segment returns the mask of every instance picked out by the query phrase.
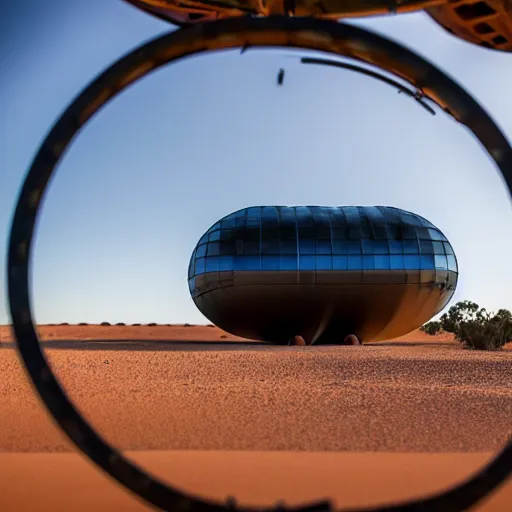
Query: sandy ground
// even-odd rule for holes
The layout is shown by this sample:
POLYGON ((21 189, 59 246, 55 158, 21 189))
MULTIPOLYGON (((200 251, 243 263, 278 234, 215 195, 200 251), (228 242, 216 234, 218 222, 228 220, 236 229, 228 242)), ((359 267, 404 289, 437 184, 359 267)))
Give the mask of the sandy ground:
MULTIPOLYGON (((187 490, 220 499, 232 494, 244 503, 275 503, 281 496, 289 503, 330 496, 340 505, 351 506, 404 498, 444 487, 477 469, 512 433, 512 351, 485 353, 463 350, 447 336, 433 338, 417 332, 397 340, 360 347, 275 347, 239 340, 213 327, 109 327, 43 326, 39 328, 48 359, 74 401, 93 424, 110 442, 159 475, 187 490)), ((8 328, 0 328, 0 411, 0 510, 27 510, 36 503, 45 510, 145 510, 144 506, 120 490, 76 454, 46 416, 27 383, 15 352, 8 328), (78 490, 70 494, 61 490, 71 487, 78 490)), ((498 511, 512 509, 512 482, 477 510, 498 511)))

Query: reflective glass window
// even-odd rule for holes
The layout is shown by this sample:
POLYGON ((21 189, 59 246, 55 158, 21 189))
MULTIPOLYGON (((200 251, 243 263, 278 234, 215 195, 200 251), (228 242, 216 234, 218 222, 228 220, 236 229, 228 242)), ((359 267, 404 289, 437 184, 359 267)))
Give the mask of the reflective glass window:
POLYGON ((279 269, 282 270, 297 270, 297 256, 290 256, 282 255, 280 256, 280 260, 279 269))
POLYGON ((217 257, 207 257, 206 259, 206 263, 205 268, 206 272, 215 272, 219 270, 219 261, 217 257))
POLYGON ((311 239, 300 239, 299 242, 299 250, 300 254, 315 254, 315 240, 311 239))
POLYGON ((195 278, 193 278, 189 280, 189 289, 191 294, 193 294, 195 287, 195 278))
POLYGON ((332 260, 331 256, 323 255, 317 255, 316 258, 316 268, 319 270, 332 270, 332 260))
POLYGON ((302 238, 309 238, 313 239, 316 238, 316 230, 314 225, 299 225, 298 231, 299 233, 299 237, 302 238))
POLYGON ((331 244, 330 240, 317 240, 316 243, 316 253, 319 254, 331 254, 331 244))
POLYGON ((259 219, 261 216, 261 208, 259 207, 251 207, 247 209, 247 215, 248 219, 259 219))
POLYGON ((348 241, 347 244, 348 254, 361 254, 361 242, 359 241, 348 241))
POLYGON ((280 254, 288 255, 297 254, 297 244, 295 240, 281 240, 280 243, 280 254))
POLYGON ((236 227, 236 222, 234 217, 230 217, 232 218, 227 218, 222 220, 220 224, 222 229, 227 229, 236 227))
POLYGON ((196 257, 204 257, 206 254, 206 250, 207 246, 205 245, 201 245, 197 247, 196 257))
POLYGON ((347 256, 334 256, 332 257, 333 263, 333 270, 347 270, 348 262, 347 256))
POLYGON ((261 256, 261 269, 264 270, 279 270, 279 256, 261 256))
POLYGON ((416 231, 418 239, 423 240, 429 240, 431 239, 427 229, 423 227, 419 227, 415 229, 417 230, 416 231))
POLYGON ((221 241, 225 240, 229 240, 233 238, 235 232, 231 229, 224 229, 219 231, 219 237, 221 241))
POLYGON ((454 254, 451 245, 447 242, 445 242, 443 243, 446 254, 454 254))
POLYGON ((207 243, 208 241, 209 236, 210 235, 206 234, 204 235, 200 238, 200 239, 198 243, 199 244, 207 243))
POLYGON ((403 252, 402 242, 397 240, 390 240, 388 241, 389 245, 389 248, 390 254, 402 254, 403 252))
POLYGON ((328 224, 322 225, 317 224, 315 230, 315 238, 320 239, 330 239, 331 236, 330 231, 330 227, 328 224))
POLYGON ((354 227, 350 227, 348 231, 348 236, 349 240, 356 240, 361 238, 361 232, 359 228, 354 227))
POLYGON ((332 245, 334 254, 348 254, 348 244, 349 242, 341 240, 333 240, 332 245))
POLYGON ((373 243, 373 248, 374 254, 389 254, 390 250, 389 249, 388 241, 386 240, 374 240, 373 243))
POLYGON ((358 270, 362 268, 362 256, 350 255, 347 258, 347 266, 348 270, 358 270))
POLYGON ((295 225, 291 225, 289 226, 281 224, 280 227, 279 231, 279 235, 281 239, 291 240, 295 240, 296 238, 296 227, 295 225))
POLYGON ((332 227, 332 236, 333 240, 345 240, 347 237, 346 228, 344 227, 332 227))
POLYGON ((300 270, 315 270, 315 266, 316 264, 315 260, 315 256, 300 256, 299 259, 299 266, 300 270))
POLYGON ((430 255, 434 253, 434 251, 433 244, 431 240, 421 240, 420 243, 420 250, 422 255, 430 255))
POLYGON ((422 255, 420 259, 420 268, 423 270, 432 270, 435 268, 434 257, 433 255, 422 255))
POLYGON ((246 222, 246 221, 245 217, 239 217, 235 219, 237 228, 238 227, 242 227, 245 226, 246 222))
POLYGON ((434 251, 434 254, 444 255, 444 250, 443 243, 438 241, 433 241, 432 243, 434 251))
POLYGON ((402 236, 404 240, 416 240, 416 232, 413 226, 407 224, 403 224, 402 227, 402 236))
POLYGON ((233 270, 233 256, 221 256, 218 258, 219 264, 219 271, 229 271, 233 270))
POLYGON ((386 228, 387 232, 387 235, 390 240, 399 240, 402 238, 401 231, 399 225, 395 224, 387 224, 386 228))
POLYGON ((405 269, 410 270, 416 270, 420 269, 420 259, 419 255, 404 255, 404 265, 405 269))
POLYGON ((260 218, 248 218, 246 221, 246 226, 249 227, 259 227, 261 223, 260 218))
POLYGON ((446 240, 445 238, 438 230, 434 229, 428 229, 429 234, 433 241, 434 240, 442 241, 446 240))
POLYGON ((370 239, 363 239, 361 242, 362 246, 362 250, 363 254, 373 254, 374 252, 374 247, 373 243, 374 241, 370 239))
POLYGON ((248 270, 260 270, 261 266, 261 262, 259 254, 258 256, 251 255, 253 256, 245 256, 245 262, 247 271, 248 270))
POLYGON ((448 270, 452 271, 456 271, 458 270, 457 267, 456 259, 454 255, 447 255, 447 258, 448 270))
POLYGON ((235 244, 233 240, 229 241, 221 241, 219 244, 220 247, 219 250, 220 255, 234 255, 236 252, 236 248, 235 244))
POLYGON ((213 242, 208 244, 207 252, 207 256, 218 256, 219 254, 219 243, 217 242, 213 242))
POLYGON ((390 269, 390 256, 388 255, 375 255, 374 257, 375 265, 375 269, 380 270, 386 270, 390 269))
POLYGON ((375 268, 375 260, 373 255, 365 255, 361 258, 363 258, 363 269, 366 270, 374 270, 375 268))
POLYGON ((404 240, 403 243, 403 253, 406 254, 418 254, 419 252, 418 241, 416 240, 404 240))
POLYGON ((390 269, 403 269, 404 267, 403 255, 398 255, 394 254, 390 256, 390 269))
POLYGON ((262 254, 267 254, 278 255, 279 253, 279 242, 276 238, 276 240, 272 240, 262 241, 262 254))
POLYGON ((259 255, 260 253, 260 245, 259 241, 248 241, 246 240, 244 244, 244 254, 248 256, 251 255, 259 255))
POLYGON ((274 219, 277 220, 278 218, 278 213, 276 208, 274 207, 263 207, 262 214, 262 218, 266 221, 270 219, 274 219))
POLYGON ((434 256, 435 260, 435 265, 436 269, 447 269, 447 263, 446 256, 442 255, 436 255, 434 256))
POLYGON ((209 241, 218 241, 220 238, 220 234, 219 230, 214 230, 216 231, 211 232, 209 236, 209 241))

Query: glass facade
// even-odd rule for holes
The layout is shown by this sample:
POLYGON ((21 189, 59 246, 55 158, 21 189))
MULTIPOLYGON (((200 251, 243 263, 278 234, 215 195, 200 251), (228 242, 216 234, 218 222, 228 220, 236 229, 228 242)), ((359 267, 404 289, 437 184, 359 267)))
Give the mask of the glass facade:
POLYGON ((196 292, 196 278, 208 273, 271 271, 313 271, 317 272, 342 271, 432 271, 445 277, 447 290, 455 287, 458 273, 457 261, 452 247, 441 231, 427 220, 415 214, 392 207, 376 206, 368 207, 346 206, 335 207, 317 206, 263 206, 246 208, 226 216, 216 223, 202 236, 192 254, 188 271, 189 284, 192 295, 196 292))

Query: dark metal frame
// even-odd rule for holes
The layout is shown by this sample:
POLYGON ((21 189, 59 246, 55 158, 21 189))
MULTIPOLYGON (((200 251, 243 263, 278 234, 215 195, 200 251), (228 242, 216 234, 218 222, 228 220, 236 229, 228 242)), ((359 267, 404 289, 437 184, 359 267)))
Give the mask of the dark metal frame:
MULTIPOLYGON (((8 289, 11 317, 19 353, 35 390, 55 421, 79 449, 114 479, 151 504, 164 510, 179 511, 264 510, 260 508, 239 507, 231 500, 226 503, 212 502, 185 494, 166 485, 123 457, 121 453, 106 443, 81 415, 68 397, 53 373, 41 348, 33 321, 29 281, 31 248, 38 214, 49 183, 57 165, 69 144, 85 123, 104 105, 122 90, 160 66, 200 52, 249 46, 306 48, 337 54, 375 65, 404 79, 433 99, 457 120, 468 127, 480 141, 500 170, 512 194, 512 148, 491 118, 475 100, 449 77, 427 61, 400 45, 364 29, 346 24, 309 18, 268 17, 264 18, 237 18, 205 23, 172 32, 142 45, 118 61, 83 90, 57 121, 40 148, 24 181, 18 200, 11 228, 8 253, 8 289)), ((393 505, 358 510, 395 512, 444 511, 463 511, 489 494, 510 475, 512 468, 512 438, 498 455, 481 471, 466 481, 445 492, 421 499, 393 505)), ((333 510, 330 501, 300 507, 287 507, 280 505, 268 510, 324 511, 333 510)))

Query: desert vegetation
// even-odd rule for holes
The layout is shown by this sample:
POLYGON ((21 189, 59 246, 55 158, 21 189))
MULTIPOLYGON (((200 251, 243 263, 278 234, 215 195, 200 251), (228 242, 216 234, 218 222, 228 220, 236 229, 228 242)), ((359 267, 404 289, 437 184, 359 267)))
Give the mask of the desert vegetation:
POLYGON ((501 309, 494 313, 489 312, 484 308, 473 302, 467 300, 459 302, 453 306, 436 321, 428 322, 421 327, 422 331, 430 335, 435 335, 443 331, 454 334, 456 340, 462 343, 465 347, 476 350, 499 350, 507 343, 512 342, 512 314, 509 310, 501 309))
POLYGON ((110 322, 103 322, 99 325, 104 326, 109 326, 111 325, 110 322))

